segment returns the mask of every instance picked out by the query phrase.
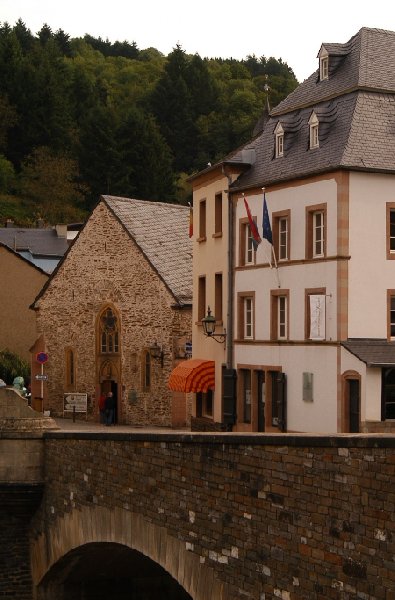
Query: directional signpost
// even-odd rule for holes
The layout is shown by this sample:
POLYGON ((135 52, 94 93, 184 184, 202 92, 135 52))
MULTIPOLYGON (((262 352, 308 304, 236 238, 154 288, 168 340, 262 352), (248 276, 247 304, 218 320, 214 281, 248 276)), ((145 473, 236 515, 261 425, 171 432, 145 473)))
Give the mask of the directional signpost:
POLYGON ((44 365, 48 360, 48 354, 44 352, 40 352, 36 354, 36 361, 41 364, 41 374, 38 374, 35 376, 36 380, 40 380, 41 382, 41 387, 42 409, 43 414, 44 412, 44 393, 43 387, 44 381, 48 381, 48 375, 44 374, 44 365))

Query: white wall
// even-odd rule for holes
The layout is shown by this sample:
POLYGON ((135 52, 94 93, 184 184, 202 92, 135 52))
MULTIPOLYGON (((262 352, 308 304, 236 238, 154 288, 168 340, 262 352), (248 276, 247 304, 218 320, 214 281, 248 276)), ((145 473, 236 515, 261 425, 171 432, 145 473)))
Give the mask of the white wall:
POLYGON ((333 346, 259 346, 253 347, 245 345, 239 347, 237 351, 239 364, 256 364, 267 367, 281 365, 287 377, 287 430, 297 432, 312 432, 333 433, 337 431, 337 349, 333 346), (303 400, 303 372, 313 373, 313 402, 307 402, 303 400))
POLYGON ((349 264, 349 337, 366 337, 387 338, 387 299, 386 290, 395 288, 395 260, 386 260, 386 202, 395 202, 395 177, 386 175, 361 173, 351 173, 350 178, 350 254, 351 258, 349 264))
MULTIPOLYGON (((279 262, 278 271, 267 267, 267 257, 270 252, 270 245, 264 239, 257 249, 256 267, 247 267, 236 272, 235 281, 235 298, 240 291, 255 291, 256 325, 255 338, 260 339, 270 339, 270 291, 280 288, 290 290, 289 304, 290 308, 290 339, 303 340, 305 335, 305 289, 312 288, 326 287, 327 299, 327 340, 336 339, 336 315, 337 307, 336 303, 337 261, 332 261, 289 265, 279 262)), ((327 203, 327 230, 329 234, 327 242, 327 256, 334 256, 337 252, 337 185, 332 179, 289 188, 265 194, 271 222, 271 212, 291 209, 291 260, 305 260, 305 236, 306 206, 327 203)), ((247 197, 252 216, 256 216, 259 230, 262 234, 262 218, 263 194, 247 197)), ((238 224, 240 219, 247 218, 243 200, 240 198, 237 205, 236 216, 236 234, 239 232, 238 224)), ((239 256, 238 243, 235 257, 239 256)))

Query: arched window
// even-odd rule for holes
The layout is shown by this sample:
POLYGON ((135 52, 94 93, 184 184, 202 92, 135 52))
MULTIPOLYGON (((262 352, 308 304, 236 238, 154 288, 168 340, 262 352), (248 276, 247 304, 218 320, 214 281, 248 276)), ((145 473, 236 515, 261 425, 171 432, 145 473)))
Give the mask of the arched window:
POLYGON ((75 382, 75 361, 74 352, 71 348, 65 350, 65 370, 66 388, 74 388, 75 382))
POLYGON ((144 359, 143 372, 144 380, 143 382, 144 388, 149 389, 151 385, 151 355, 149 351, 145 351, 147 352, 144 352, 144 359))
POLYGON ((109 354, 118 353, 119 349, 119 324, 118 319, 111 308, 106 308, 103 312, 100 318, 100 349, 101 353, 109 354))

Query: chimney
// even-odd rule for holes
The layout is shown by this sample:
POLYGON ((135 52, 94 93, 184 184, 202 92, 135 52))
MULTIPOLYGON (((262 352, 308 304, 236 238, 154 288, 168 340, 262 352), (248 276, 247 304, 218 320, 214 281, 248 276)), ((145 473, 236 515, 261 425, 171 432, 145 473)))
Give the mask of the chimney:
POLYGON ((65 224, 57 224, 55 227, 57 235, 60 238, 67 238, 67 225, 65 224))
POLYGON ((14 221, 12 219, 8 218, 6 220, 5 227, 8 228, 13 228, 15 225, 14 221))

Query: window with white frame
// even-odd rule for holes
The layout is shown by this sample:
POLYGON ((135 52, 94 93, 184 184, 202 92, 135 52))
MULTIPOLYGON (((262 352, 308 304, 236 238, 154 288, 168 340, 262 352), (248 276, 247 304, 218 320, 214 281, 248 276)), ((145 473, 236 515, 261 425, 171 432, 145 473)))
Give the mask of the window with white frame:
POLYGON ((289 306, 288 302, 289 294, 289 289, 283 289, 279 290, 271 290, 271 340, 287 340, 289 337, 289 325, 288 321, 289 317, 289 306))
POLYGON ((320 57, 320 81, 328 79, 329 75, 329 57, 328 55, 324 55, 320 57))
POLYGON ((317 117, 315 113, 313 112, 309 120, 310 134, 310 149, 318 148, 319 146, 319 122, 317 117))
POLYGON ((325 228, 325 222, 324 211, 316 211, 312 213, 313 225, 313 258, 324 256, 325 228))
POLYGON ((243 334, 244 339, 253 339, 253 297, 244 297, 244 336, 243 334))
POLYGON ((277 307, 278 313, 277 317, 278 327, 277 335, 278 339, 287 339, 287 296, 278 296, 277 307))
POLYGON ((290 259, 290 217, 291 215, 290 210, 285 210, 272 213, 273 227, 273 245, 277 260, 280 261, 285 261, 290 259))
POLYGON ((239 222, 239 266, 253 265, 256 260, 256 250, 254 249, 253 240, 248 220, 247 218, 242 218, 239 222))
POLYGON ((284 131, 282 126, 280 122, 276 125, 275 132, 275 154, 276 158, 283 157, 284 153, 284 131))
POLYGON ((244 264, 254 264, 254 252, 255 252, 253 244, 253 240, 250 228, 248 222, 244 224, 244 233, 243 237, 244 245, 244 264))
POLYGON ((280 217, 278 226, 279 228, 279 238, 278 259, 281 260, 287 260, 288 258, 288 217, 280 217))
POLYGON ((306 206, 306 258, 311 259, 325 257, 327 249, 327 206, 325 202, 321 204, 306 206))

